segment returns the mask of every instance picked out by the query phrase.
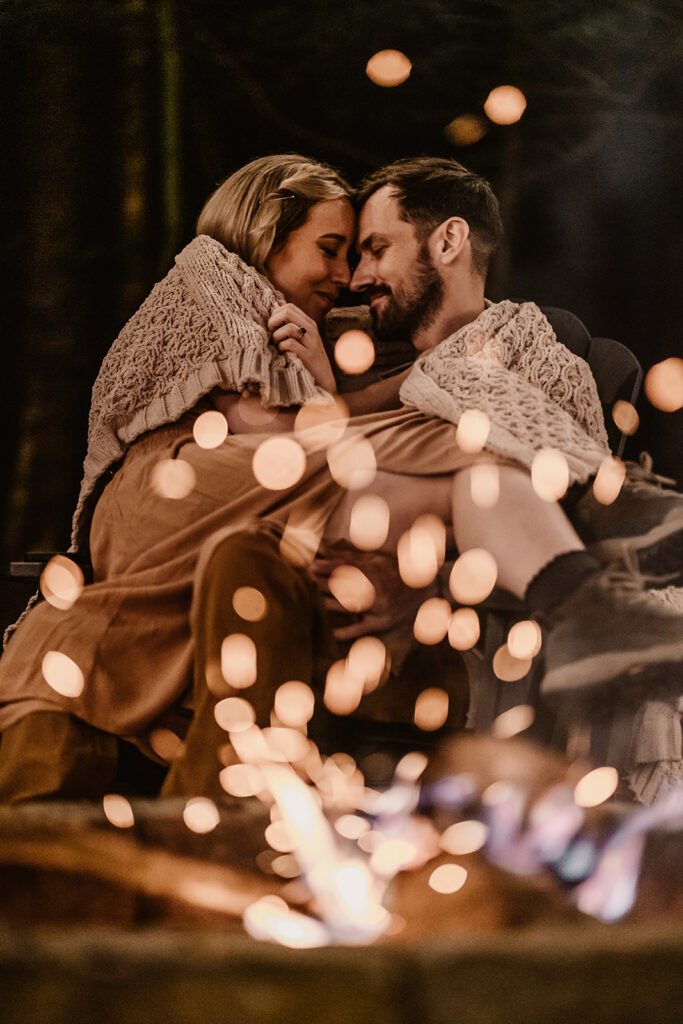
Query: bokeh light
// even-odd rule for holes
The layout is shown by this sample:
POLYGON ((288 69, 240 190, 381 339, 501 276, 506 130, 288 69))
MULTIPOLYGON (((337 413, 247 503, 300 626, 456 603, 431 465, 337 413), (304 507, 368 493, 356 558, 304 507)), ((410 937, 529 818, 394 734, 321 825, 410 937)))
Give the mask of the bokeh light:
POLYGON ((131 828, 135 823, 134 814, 130 803, 124 796, 117 794, 108 794, 103 797, 103 810, 108 822, 118 828, 131 828))
POLYGON ((169 764, 181 757, 185 750, 185 744, 181 738, 175 733, 169 729, 161 727, 153 730, 148 737, 149 744, 153 751, 165 762, 169 764))
POLYGON ((329 446, 327 453, 327 459, 330 472, 335 482, 349 490, 357 490, 369 486, 375 478, 377 469, 375 453, 371 443, 367 439, 358 437, 345 438, 338 442, 329 446))
POLYGON ((510 125, 520 120, 527 106, 527 101, 523 92, 517 87, 510 85, 501 85, 491 90, 484 104, 484 110, 486 115, 492 122, 503 125, 510 125))
POLYGON ((249 764, 233 764, 221 770, 219 774, 219 780, 222 788, 229 794, 239 798, 243 798, 255 796, 263 790, 265 785, 261 771, 257 766, 249 764))
POLYGON ((577 784, 574 791, 574 800, 577 805, 585 808, 597 806, 611 797, 617 789, 619 778, 618 773, 614 767, 604 766, 592 770, 582 777, 577 784))
POLYGON ((252 463, 253 472, 259 484, 268 490, 283 490, 293 486, 300 480, 304 473, 306 465, 306 457, 302 446, 294 439, 281 436, 273 436, 263 441, 256 450, 252 463))
POLYGON ((366 332, 358 330, 350 330, 343 333, 336 342, 334 349, 334 358, 339 368, 346 374, 355 375, 364 373, 373 365, 375 358, 375 347, 370 337, 366 332))
POLYGON ((414 637, 421 643, 428 645, 433 645, 442 641, 448 633, 451 615, 451 606, 447 600, 434 597, 423 602, 418 610, 413 627, 414 637))
POLYGON ((370 830, 370 826, 367 820, 355 814, 346 813, 342 815, 333 823, 336 830, 341 836, 350 840, 357 840, 370 830))
POLYGON ((243 732, 250 728, 255 722, 255 711, 251 703, 243 698, 235 697, 228 697, 217 702, 214 708, 214 717, 219 727, 227 732, 236 733, 243 732))
POLYGON ((539 497, 548 502, 558 501, 565 495, 569 482, 569 471, 566 458, 561 452, 554 449, 547 448, 539 450, 534 457, 531 468, 531 479, 534 489, 539 497))
POLYGON ((55 555, 49 560, 40 577, 40 589, 47 602, 60 610, 67 610, 71 608, 82 592, 84 584, 84 576, 80 567, 71 559, 63 555, 55 555))
POLYGON ((492 732, 495 737, 501 739, 507 739, 524 731, 531 726, 535 717, 535 710, 531 705, 521 704, 509 709, 497 716, 492 725, 492 732))
POLYGON ((395 776, 398 781, 415 783, 423 773, 428 764, 428 757, 423 753, 419 751, 410 751, 402 757, 396 766, 395 771, 395 776))
POLYGON ((261 621, 267 613, 267 603, 265 598, 261 592, 257 589, 252 587, 244 586, 236 589, 233 595, 232 603, 235 611, 240 617, 246 621, 254 622, 261 621))
POLYGON ((198 446, 204 449, 213 449, 219 447, 228 436, 228 424, 224 415, 217 410, 207 410, 196 419, 193 428, 193 436, 198 446))
POLYGON ((678 357, 670 357, 654 365, 648 372, 645 379, 645 393, 651 404, 658 409, 665 412, 675 412, 683 407, 683 359, 678 357))
POLYGON ((342 565, 336 567, 330 575, 328 582, 330 592, 345 609, 353 613, 359 613, 371 607, 375 599, 375 588, 369 579, 358 567, 350 565, 342 565))
POLYGON ((492 509, 498 502, 500 490, 499 471, 496 464, 483 462, 472 466, 470 478, 470 489, 472 502, 480 509, 492 509))
POLYGON ((593 493, 596 500, 603 505, 608 505, 615 501, 621 491, 626 474, 626 467, 624 462, 617 457, 609 456, 604 459, 599 468, 593 483, 593 493))
POLYGON ((542 643, 542 636, 540 626, 533 620, 523 620, 514 624, 509 631, 507 639, 507 648, 514 659, 531 659, 539 653, 542 643))
POLYGON ((56 651, 48 651, 42 661, 42 674, 47 684, 56 692, 66 697, 73 698, 80 696, 84 688, 84 678, 82 670, 73 660, 63 653, 56 651))
POLYGON ((449 699, 448 695, 443 689, 436 687, 431 687, 422 691, 416 699, 414 713, 414 721, 416 726, 425 731, 434 731, 442 727, 448 718, 449 699))
POLYGON ((457 602, 463 604, 476 604, 486 599, 494 588, 497 578, 497 565, 493 556, 483 548, 473 548, 460 555, 454 564, 449 580, 449 586, 452 595, 457 602))
POLYGON ((486 412, 476 409, 468 409, 461 416, 456 429, 456 442, 460 449, 466 453, 475 454, 483 450, 490 430, 490 420, 486 412))
POLYGON ((238 416, 248 425, 259 428, 261 427, 265 428, 274 420, 279 410, 277 406, 269 408, 263 407, 260 397, 252 394, 242 394, 239 400, 237 407, 238 416))
POLYGON ((448 642, 455 650, 464 651, 471 649, 478 642, 480 635, 480 622, 476 611, 472 608, 462 608, 454 611, 450 619, 448 630, 448 642))
POLYGON ((390 510, 388 504, 383 498, 373 495, 363 495, 356 500, 351 511, 349 533, 351 541, 358 549, 367 551, 376 550, 384 544, 388 535, 390 520, 390 510))
POLYGON ((440 837, 440 846, 447 853, 453 855, 464 855, 472 853, 482 848, 488 838, 488 827, 483 823, 476 820, 467 820, 458 822, 447 827, 440 837))
POLYGON ((521 679, 527 674, 531 667, 532 659, 530 658, 519 659, 512 656, 506 643, 499 647, 494 656, 493 661, 493 669, 495 674, 501 681, 508 682, 516 681, 521 679))
POLYGON ((214 830, 220 822, 220 814, 215 804, 211 799, 204 797, 195 797, 188 800, 183 811, 183 820, 187 828, 191 831, 198 834, 206 834, 214 830))
POLYGON ((377 636, 363 636, 354 641, 347 654, 347 663, 352 674, 363 682, 363 693, 369 693, 376 689, 386 673, 387 669, 387 653, 385 645, 377 636))
POLYGON ((304 447, 310 447, 314 445, 326 446, 339 441, 345 432, 349 416, 348 407, 341 396, 335 395, 330 402, 313 401, 303 404, 297 413, 294 423, 294 430, 299 436, 299 440, 304 447))
POLYGON ((440 894, 451 894, 456 892, 463 887, 467 878, 467 873, 466 869, 459 865, 453 864, 443 864, 438 867, 431 873, 428 884, 434 891, 440 894))
POLYGON ((612 418, 618 429, 625 435, 630 436, 636 433, 639 425, 639 415, 636 409, 630 402, 623 400, 619 400, 612 406, 612 418))
POLYGON ((358 706, 363 695, 363 680, 354 675, 347 663, 345 658, 334 663, 327 672, 324 694, 324 703, 329 711, 340 716, 351 714, 358 706))
POLYGON ((274 710, 279 721, 284 725, 299 728, 303 727, 313 716, 315 705, 315 696, 310 686, 298 680, 291 680, 282 684, 276 691, 274 699, 274 710))
POLYGON ((265 839, 273 850, 282 853, 291 853, 295 848, 295 843, 290 830, 286 823, 281 820, 275 820, 268 825, 265 831, 265 839))
POLYGON ((258 900, 247 908, 243 916, 243 924, 249 935, 258 940, 276 942, 289 948, 298 949, 317 948, 328 944, 329 938, 326 928, 317 920, 291 910, 281 898, 274 896, 267 896, 258 900))
POLYGON ((444 134, 448 141, 457 146, 468 146, 474 144, 482 138, 487 133, 487 127, 483 118, 476 114, 465 114, 455 117, 444 129, 444 134))
POLYGON ((251 638, 243 634, 235 633, 224 638, 221 647, 221 671, 224 679, 232 687, 238 689, 250 687, 256 681, 257 673, 257 657, 256 646, 251 638))
POLYGON ((389 878, 405 868, 415 861, 417 851, 415 845, 408 840, 399 838, 391 838, 383 841, 376 846, 371 855, 370 864, 371 870, 380 876, 389 878))
POLYGON ((191 463, 181 459, 163 459, 156 463, 152 470, 151 479, 152 487, 159 496, 174 500, 180 500, 188 496, 194 488, 196 483, 196 475, 191 463))
POLYGON ((370 58, 366 66, 366 74, 374 84, 383 87, 394 87, 403 83, 410 75, 413 65, 404 53, 393 49, 386 49, 377 52, 370 58))

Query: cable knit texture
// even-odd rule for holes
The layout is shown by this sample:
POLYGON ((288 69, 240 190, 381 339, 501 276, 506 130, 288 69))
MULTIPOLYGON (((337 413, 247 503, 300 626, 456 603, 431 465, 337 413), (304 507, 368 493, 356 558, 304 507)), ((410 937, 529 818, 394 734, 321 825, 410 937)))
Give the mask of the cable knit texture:
POLYGON ((269 341, 266 323, 274 308, 285 300, 264 277, 214 239, 204 235, 196 237, 176 258, 175 265, 126 324, 105 357, 93 388, 84 475, 72 527, 72 551, 86 547, 91 500, 97 481, 106 470, 121 459, 132 442, 146 432, 178 419, 214 388, 259 395, 265 407, 298 405, 311 400, 330 400, 295 354, 278 352, 269 341))
POLYGON ((534 304, 505 301, 488 305, 478 318, 441 342, 436 348, 420 357, 399 391, 402 402, 426 414, 457 422, 468 408, 486 412, 491 424, 485 447, 494 453, 511 458, 530 468, 537 451, 546 447, 561 451, 568 462, 570 483, 586 481, 610 453, 597 386, 587 363, 559 342, 542 311, 534 304))

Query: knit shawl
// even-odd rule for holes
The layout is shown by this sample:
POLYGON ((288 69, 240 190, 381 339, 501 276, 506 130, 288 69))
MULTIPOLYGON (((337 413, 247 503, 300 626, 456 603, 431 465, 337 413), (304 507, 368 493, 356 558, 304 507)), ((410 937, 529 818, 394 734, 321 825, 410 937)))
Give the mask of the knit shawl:
POLYGON ((105 471, 121 459, 133 441, 146 432, 175 421, 213 389, 258 394, 266 407, 299 405, 310 400, 330 400, 295 354, 278 352, 270 342, 266 324, 273 310, 285 300, 263 276, 214 239, 202 234, 189 243, 175 259, 175 265, 154 289, 121 331, 104 360, 93 388, 83 480, 72 526, 72 551, 86 547, 91 507, 95 501, 97 482, 105 471))
POLYGON ((546 448, 558 449, 567 459, 570 483, 586 481, 610 453, 597 388, 588 364, 559 342, 541 310, 534 304, 505 301, 488 305, 478 317, 419 358, 400 389, 401 401, 425 413, 457 423, 468 408, 484 411, 491 421, 486 449, 530 468, 537 451, 546 448))

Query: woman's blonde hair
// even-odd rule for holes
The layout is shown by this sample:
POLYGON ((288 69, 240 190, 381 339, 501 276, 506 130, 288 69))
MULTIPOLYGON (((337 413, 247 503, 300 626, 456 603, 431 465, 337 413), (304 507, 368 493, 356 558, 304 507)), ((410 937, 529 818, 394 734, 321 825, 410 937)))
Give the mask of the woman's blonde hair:
POLYGON ((283 245, 288 234, 306 222, 310 208, 316 203, 341 198, 353 198, 353 189, 333 168, 296 154, 283 154, 259 158, 242 167, 225 180, 208 199, 199 215, 196 233, 210 235, 264 274, 267 257, 283 245))

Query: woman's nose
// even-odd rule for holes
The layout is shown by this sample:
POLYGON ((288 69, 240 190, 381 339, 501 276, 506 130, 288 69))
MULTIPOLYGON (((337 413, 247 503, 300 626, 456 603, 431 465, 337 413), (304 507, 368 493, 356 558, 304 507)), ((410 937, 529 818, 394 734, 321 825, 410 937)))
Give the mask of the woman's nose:
POLYGON ((333 282, 341 287, 345 288, 349 285, 351 278, 351 273, 348 262, 344 259, 337 262, 333 268, 332 277, 333 282))

